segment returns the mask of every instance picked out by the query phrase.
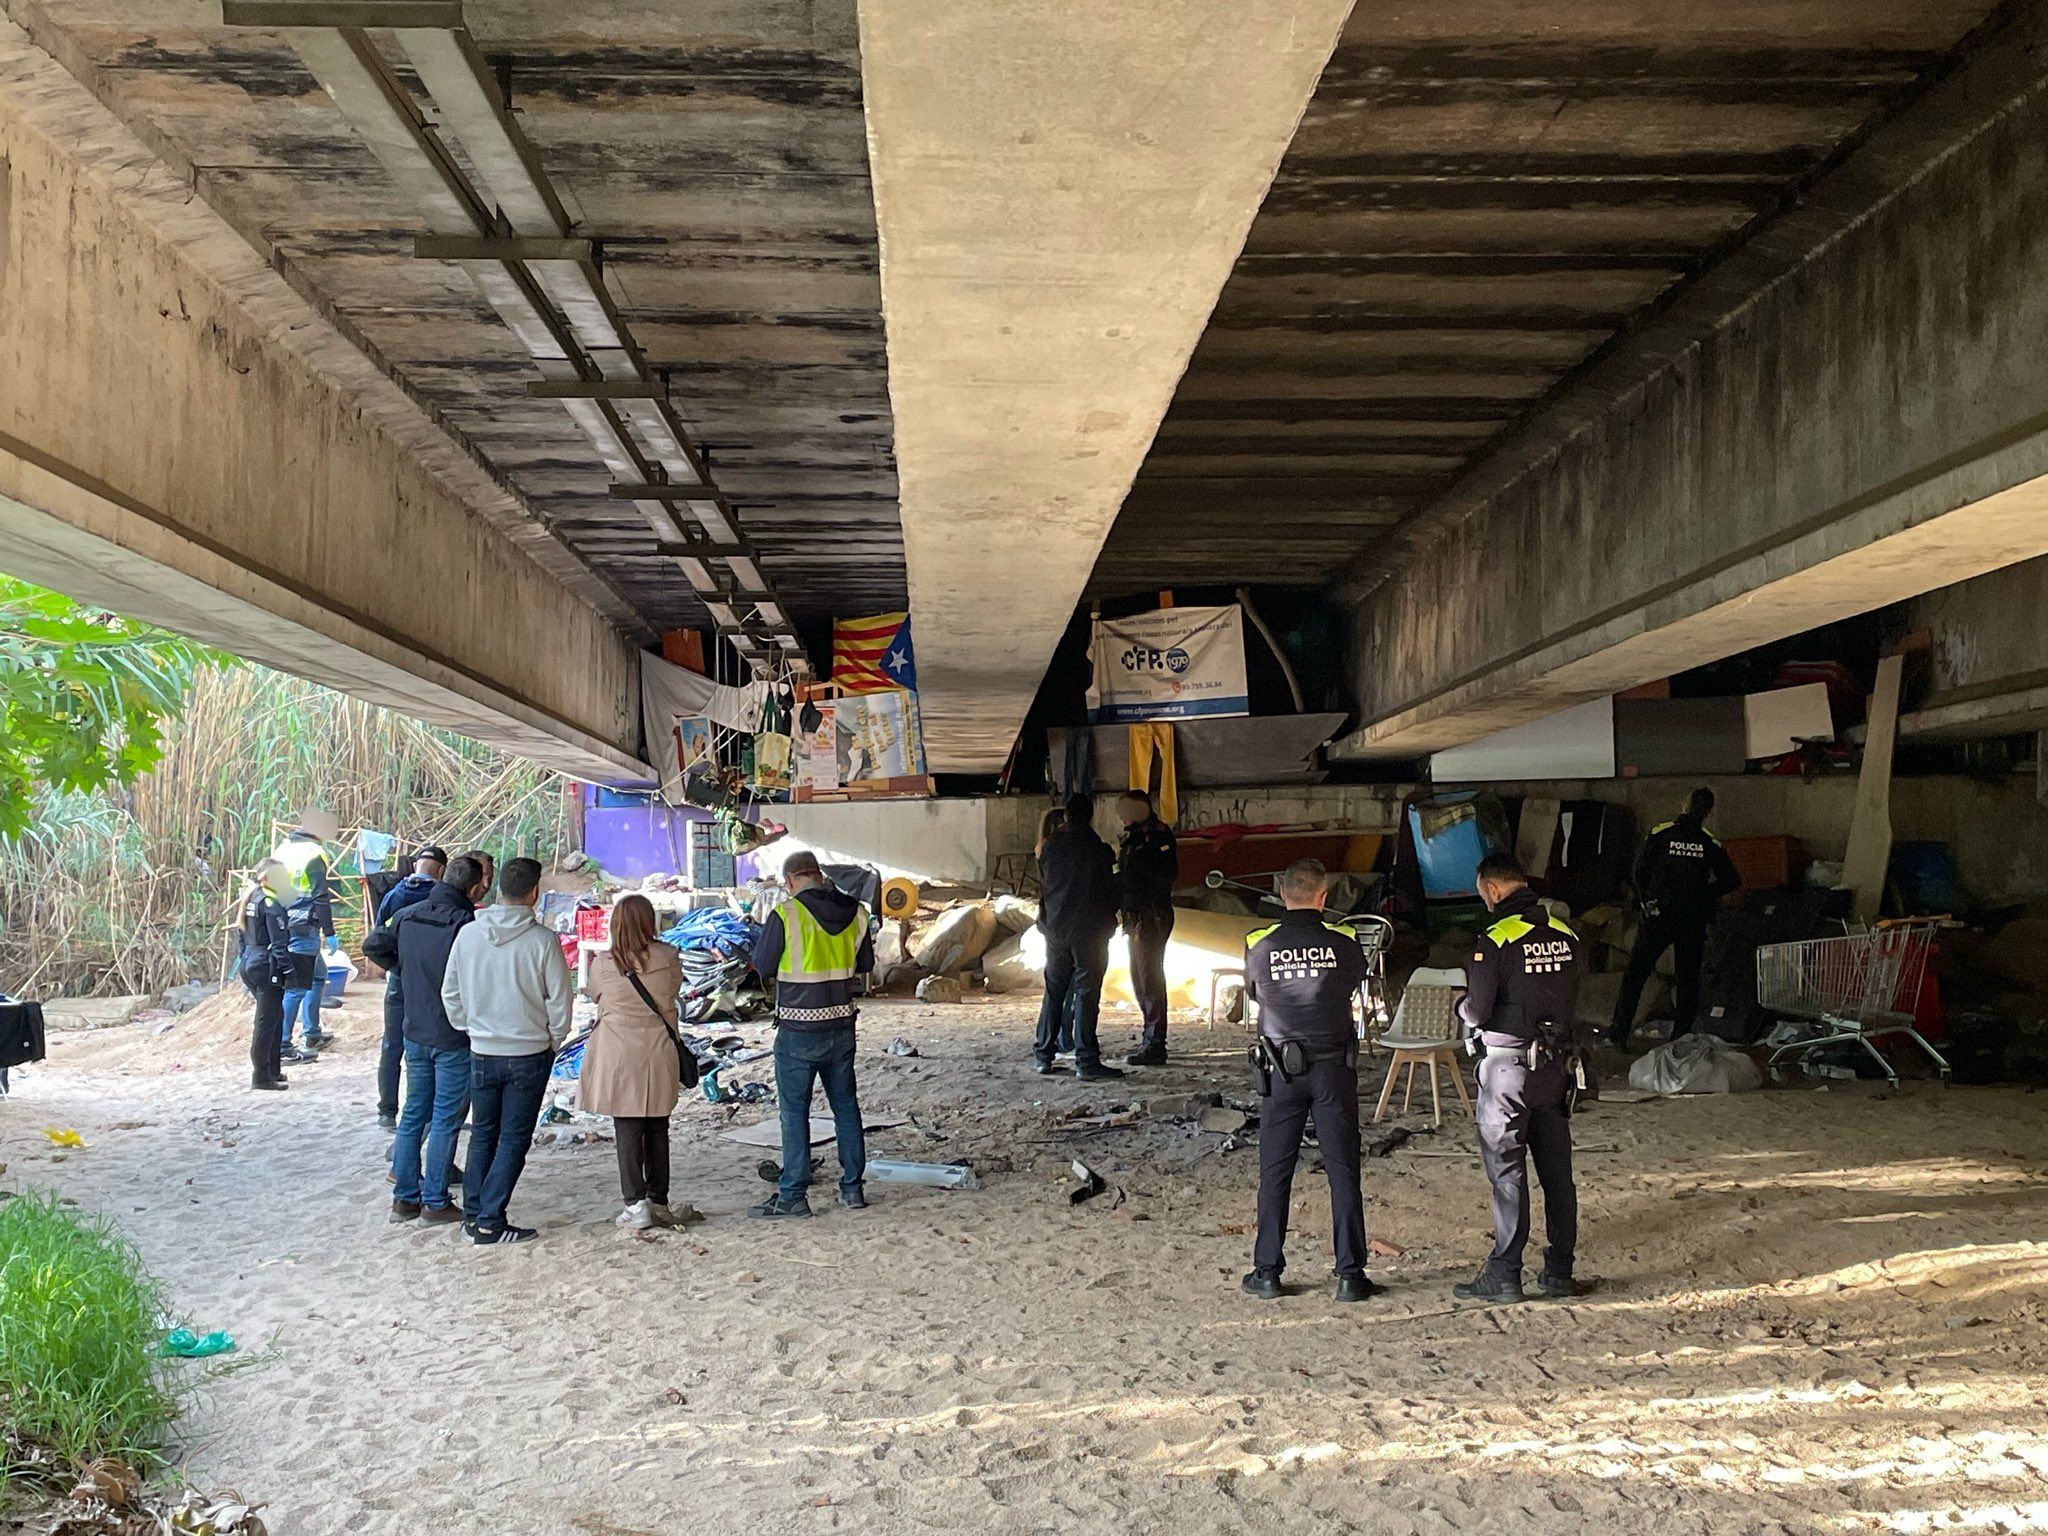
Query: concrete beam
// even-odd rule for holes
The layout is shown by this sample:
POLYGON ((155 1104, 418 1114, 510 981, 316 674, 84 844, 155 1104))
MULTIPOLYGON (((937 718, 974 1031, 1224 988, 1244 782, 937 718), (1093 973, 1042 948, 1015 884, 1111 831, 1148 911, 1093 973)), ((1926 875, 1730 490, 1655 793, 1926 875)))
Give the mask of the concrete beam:
POLYGON ((584 777, 624 782, 649 776, 637 756, 637 648, 605 614, 534 557, 561 548, 536 524, 518 542, 494 521, 519 510, 441 437, 410 400, 327 325, 213 212, 50 58, 0 21, 0 569, 177 629, 242 655, 384 703, 584 777))
POLYGON ((882 252, 882 284, 911 609, 917 622, 921 702, 928 757, 936 771, 992 772, 999 769, 1343 23, 1351 0, 1141 0, 1115 7, 1042 0, 996 6, 862 0, 859 20, 868 134, 882 252))
POLYGON ((1429 512, 1391 580, 1369 575, 1354 585, 1353 663, 1366 724, 1338 746, 1344 757, 1412 758, 1592 698, 2048 552, 2048 263, 2048 7, 2021 6, 1950 75, 1848 157, 1799 210, 1773 222, 1452 489, 1429 512))

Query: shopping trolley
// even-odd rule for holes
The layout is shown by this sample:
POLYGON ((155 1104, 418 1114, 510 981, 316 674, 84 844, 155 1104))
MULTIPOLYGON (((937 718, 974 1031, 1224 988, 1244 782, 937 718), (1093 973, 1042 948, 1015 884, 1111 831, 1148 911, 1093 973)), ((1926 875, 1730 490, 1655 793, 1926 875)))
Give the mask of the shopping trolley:
POLYGON ((1775 1013, 1810 1022, 1809 1032, 1777 1045, 1767 1063, 1775 1068, 1780 1058, 1840 1043, 1859 1043, 1881 1067, 1887 1079, 1896 1087, 1896 1072, 1871 1041, 1881 1036, 1902 1034, 1911 1038, 1934 1062, 1945 1082, 1951 1072, 1946 1059, 1914 1028, 1914 1011, 1937 930, 1947 919, 1927 918, 1884 922, 1865 931, 1850 931, 1839 937, 1760 946, 1757 951, 1757 993, 1759 1005, 1775 1013))

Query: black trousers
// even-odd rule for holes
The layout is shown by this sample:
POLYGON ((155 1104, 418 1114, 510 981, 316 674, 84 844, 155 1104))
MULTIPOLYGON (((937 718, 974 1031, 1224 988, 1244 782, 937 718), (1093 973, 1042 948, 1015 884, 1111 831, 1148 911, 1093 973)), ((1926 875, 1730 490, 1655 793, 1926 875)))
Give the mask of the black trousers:
POLYGON ((1528 1165, 1532 1159, 1544 1199, 1547 1241, 1544 1272, 1566 1278, 1572 1274, 1577 1230, 1577 1200, 1572 1171, 1570 1121, 1566 1108, 1568 1081, 1565 1069, 1555 1064, 1533 1069, 1513 1058, 1489 1053, 1480 1060, 1476 1118, 1484 1168, 1491 1185, 1495 1243, 1487 1268, 1498 1275, 1520 1280, 1530 1224, 1528 1165))
POLYGON ((250 1055, 252 1066, 252 1083, 276 1082, 281 1078, 281 1034, 284 987, 266 982, 252 982, 245 974, 244 983, 254 999, 250 1055))
POLYGON ((1135 913, 1125 919, 1132 987, 1142 1020, 1142 1044, 1164 1046, 1167 1034, 1168 990, 1165 955, 1174 924, 1172 908, 1162 912, 1135 913))
POLYGON ((404 1018, 401 982, 397 972, 388 975, 383 1005, 383 1028, 378 1059, 378 1105, 380 1115, 396 1116, 400 1105, 400 1086, 404 1047, 403 1028, 404 1018))
POLYGON ((1613 1021, 1613 1034, 1624 1046, 1634 1025, 1643 990, 1665 950, 1674 950, 1675 1014, 1672 1037, 1691 1031, 1697 1015, 1701 969, 1708 916, 1665 916, 1644 919, 1628 962, 1613 1021))
POLYGON ((658 1205, 668 1205, 670 1189, 670 1125, 668 1117, 621 1117, 614 1117, 617 1154, 622 1193, 626 1204, 631 1205, 644 1199, 658 1205))
POLYGON ((1047 937, 1047 960, 1044 992, 1033 1054, 1038 1061, 1049 1064, 1060 1049, 1063 1031, 1070 1027, 1077 1068, 1100 1064, 1098 1029, 1101 991, 1106 970, 1110 932, 1104 931, 1079 938, 1047 937))
POLYGON ((1360 1174, 1360 1116, 1357 1070, 1338 1055, 1313 1063, 1306 1072, 1285 1080, 1276 1070, 1259 1121, 1260 1172, 1254 1264, 1257 1269, 1282 1272, 1292 1186, 1305 1129, 1312 1109, 1329 1186, 1336 1271, 1341 1276, 1363 1275, 1366 1266, 1367 1247, 1360 1174))

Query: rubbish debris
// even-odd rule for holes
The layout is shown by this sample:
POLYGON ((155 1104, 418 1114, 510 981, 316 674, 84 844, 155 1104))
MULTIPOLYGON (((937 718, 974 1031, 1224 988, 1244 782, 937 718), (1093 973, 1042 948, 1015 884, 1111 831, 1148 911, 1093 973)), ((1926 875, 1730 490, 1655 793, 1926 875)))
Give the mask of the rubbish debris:
MULTIPOLYGON (((748 1126, 731 1129, 721 1133, 721 1139, 745 1146, 780 1149, 781 1144, 780 1119, 770 1119, 748 1126)), ((821 1146, 831 1142, 837 1137, 834 1122, 830 1117, 812 1116, 809 1120, 809 1139, 812 1146, 821 1146)), ((869 1114, 862 1117, 863 1129, 869 1132, 896 1128, 906 1123, 901 1117, 887 1117, 869 1114)))
POLYGON ((68 1128, 43 1127, 42 1132, 54 1146, 85 1149, 88 1145, 76 1131, 68 1128))
POLYGON ((1153 1117, 1164 1120, 1187 1120, 1197 1118, 1210 1108, 1221 1105, 1220 1092, 1182 1094, 1146 1100, 1144 1110, 1153 1117))
POLYGON ((1395 1258, 1404 1256, 1406 1251, 1403 1246, 1384 1239, 1375 1237, 1368 1240, 1368 1253, 1374 1257, 1395 1258))
POLYGON ((1219 1104, 1205 1108, 1200 1112, 1198 1122, 1201 1129, 1210 1133, 1228 1135, 1244 1130, 1250 1124, 1250 1116, 1243 1111, 1219 1104))
POLYGON ((1393 1130, 1369 1143, 1365 1149, 1368 1156, 1375 1158, 1384 1158, 1413 1138, 1413 1131, 1405 1126, 1393 1130))
POLYGON ((964 1001, 965 991, 961 983, 953 977, 945 975, 930 975, 921 980, 916 986, 916 997, 923 1002, 937 1004, 955 1004, 964 1001))
POLYGON ((952 1189, 978 1189, 980 1185, 971 1167, 963 1164, 941 1164, 870 1158, 866 1166, 866 1177, 876 1182, 915 1185, 952 1189))
POLYGON ((1047 955, 1045 935, 1040 929, 1032 928, 1001 939, 986 950, 981 959, 981 973, 990 991, 998 993, 1024 992, 1043 989, 1047 955))
POLYGON ((1076 1183, 1067 1191, 1070 1204, 1077 1205, 1104 1192, 1108 1185, 1101 1175, 1078 1160, 1070 1162, 1070 1172, 1076 1183))
POLYGON ((702 1212, 693 1205, 685 1202, 672 1204, 670 1208, 670 1216, 677 1228, 703 1222, 707 1219, 702 1212))
POLYGON ((191 1359, 205 1358, 229 1352, 236 1348, 236 1341, 226 1332, 216 1331, 201 1336, 186 1328, 180 1327, 170 1331, 158 1347, 157 1353, 162 1356, 191 1359))
POLYGON ((885 1049, 886 1053, 894 1056, 908 1058, 919 1058, 921 1053, 917 1046, 904 1037, 898 1036, 893 1038, 885 1049))

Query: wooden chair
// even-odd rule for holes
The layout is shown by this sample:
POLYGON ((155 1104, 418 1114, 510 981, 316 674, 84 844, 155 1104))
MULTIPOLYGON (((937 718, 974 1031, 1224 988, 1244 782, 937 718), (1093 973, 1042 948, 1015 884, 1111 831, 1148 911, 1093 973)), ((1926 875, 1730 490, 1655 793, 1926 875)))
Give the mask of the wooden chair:
POLYGON ((1443 1123, 1438 1077, 1439 1067, 1447 1069, 1455 1094, 1469 1116, 1474 1110, 1464 1085, 1458 1051, 1458 1023, 1453 1006, 1457 986, 1410 979, 1392 1027, 1376 1043, 1393 1054, 1372 1123, 1383 1121, 1395 1089, 1397 1076, 1406 1070, 1402 1114, 1410 1112, 1417 1068, 1428 1066, 1434 1126, 1443 1123))

